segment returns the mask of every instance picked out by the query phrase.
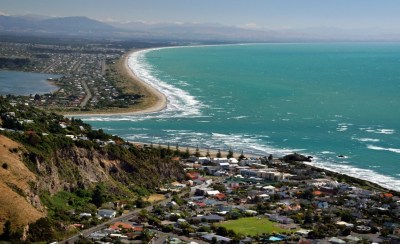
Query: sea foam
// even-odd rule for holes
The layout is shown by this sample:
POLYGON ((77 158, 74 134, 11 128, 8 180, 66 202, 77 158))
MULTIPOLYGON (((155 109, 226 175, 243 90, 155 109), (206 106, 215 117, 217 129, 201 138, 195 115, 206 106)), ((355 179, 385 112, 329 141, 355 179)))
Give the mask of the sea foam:
POLYGON ((400 155, 400 149, 394 148, 388 148, 372 145, 367 145, 367 148, 373 150, 384 151, 388 151, 396 153, 399 153, 400 155))
MULTIPOLYGON (((165 111, 167 113, 174 113, 174 117, 179 116, 183 117, 190 116, 198 116, 201 114, 200 109, 205 106, 193 96, 186 91, 179 88, 159 79, 154 71, 154 67, 147 62, 145 58, 146 54, 151 51, 156 51, 160 49, 146 49, 148 50, 143 50, 132 53, 128 60, 128 64, 133 73, 144 82, 156 89, 162 93, 167 97, 168 101, 167 107, 165 111)), ((188 84, 184 81, 180 80, 179 83, 184 84, 188 84)))

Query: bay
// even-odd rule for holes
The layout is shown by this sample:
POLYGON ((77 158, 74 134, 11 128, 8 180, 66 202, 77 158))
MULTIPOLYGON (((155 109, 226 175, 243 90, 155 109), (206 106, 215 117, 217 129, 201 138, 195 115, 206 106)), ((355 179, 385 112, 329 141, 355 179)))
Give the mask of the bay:
POLYGON ((58 89, 58 87, 49 83, 47 80, 49 78, 57 78, 62 77, 59 75, 27 72, 11 71, 0 71, 0 95, 7 95, 9 94, 14 95, 18 95, 43 94, 52 92, 58 89))
POLYGON ((232 149, 237 152, 265 155, 272 154, 277 157, 294 152, 314 156, 313 165, 375 182, 390 189, 400 190, 400 108, 400 43, 313 43, 309 44, 267 44, 211 46, 168 48, 143 51, 135 54, 129 60, 131 67, 138 76, 164 93, 169 101, 167 109, 157 113, 133 116, 104 116, 83 118, 97 128, 103 128, 107 131, 133 141, 166 144, 207 148, 232 149))

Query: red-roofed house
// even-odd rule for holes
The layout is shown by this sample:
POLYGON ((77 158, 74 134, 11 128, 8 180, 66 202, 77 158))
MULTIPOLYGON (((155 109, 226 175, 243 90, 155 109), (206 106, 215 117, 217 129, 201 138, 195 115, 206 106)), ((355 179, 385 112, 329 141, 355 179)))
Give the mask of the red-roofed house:
POLYGON ((393 194, 389 193, 384 193, 383 192, 382 197, 387 198, 392 198, 393 196, 393 194))
POLYGON ((200 202, 196 203, 199 207, 206 207, 207 205, 203 202, 200 202))
POLYGON ((214 196, 217 200, 221 201, 225 199, 226 197, 227 196, 223 193, 219 193, 214 196))
POLYGON ((197 172, 188 172, 187 174, 186 172, 186 176, 191 180, 195 180, 198 179, 198 178, 200 174, 197 172))
POLYGON ((313 195, 318 196, 322 194, 322 192, 317 190, 317 191, 312 192, 313 195))
POLYGON ((130 224, 122 222, 116 222, 111 225, 110 226, 109 228, 117 231, 124 230, 134 230, 134 226, 130 224))

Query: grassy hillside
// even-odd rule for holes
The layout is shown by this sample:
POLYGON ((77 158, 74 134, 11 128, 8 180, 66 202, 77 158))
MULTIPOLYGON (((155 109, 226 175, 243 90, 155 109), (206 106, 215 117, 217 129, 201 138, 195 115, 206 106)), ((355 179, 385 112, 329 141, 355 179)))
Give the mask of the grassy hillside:
MULTIPOLYGON (((32 184, 36 184, 37 180, 35 174, 30 171, 24 164, 22 161, 22 150, 21 152, 22 145, 11 140, 4 136, 0 135, 0 195, 0 222, 4 223, 6 220, 10 220, 14 229, 21 226, 26 226, 27 224, 35 221, 41 217, 45 216, 45 212, 37 195, 32 194, 31 187, 32 184)), ((3 230, 3 224, 0 224, 0 234, 3 230)))

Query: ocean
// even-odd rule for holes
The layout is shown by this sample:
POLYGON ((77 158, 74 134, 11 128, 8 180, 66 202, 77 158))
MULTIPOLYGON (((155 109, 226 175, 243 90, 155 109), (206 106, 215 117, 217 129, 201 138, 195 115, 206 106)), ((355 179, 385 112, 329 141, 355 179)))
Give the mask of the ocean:
POLYGON ((129 66, 139 77, 165 94, 168 99, 168 107, 163 111, 144 115, 128 116, 93 116, 83 118, 95 128, 102 128, 109 133, 118 135, 128 140, 157 144, 178 144, 184 150, 185 146, 225 150, 231 148, 234 152, 262 155, 272 154, 276 157, 295 152, 313 156, 313 165, 374 182, 390 189, 400 190, 400 43, 336 43, 312 44, 260 44, 184 47, 146 50, 135 53, 129 59, 129 66))
POLYGON ((58 75, 39 73, 25 72, 11 71, 0 71, 0 95, 9 95, 7 94, 16 95, 28 95, 43 94, 52 92, 58 89, 58 87, 50 84, 47 81, 48 78, 58 78, 62 76, 58 75))

